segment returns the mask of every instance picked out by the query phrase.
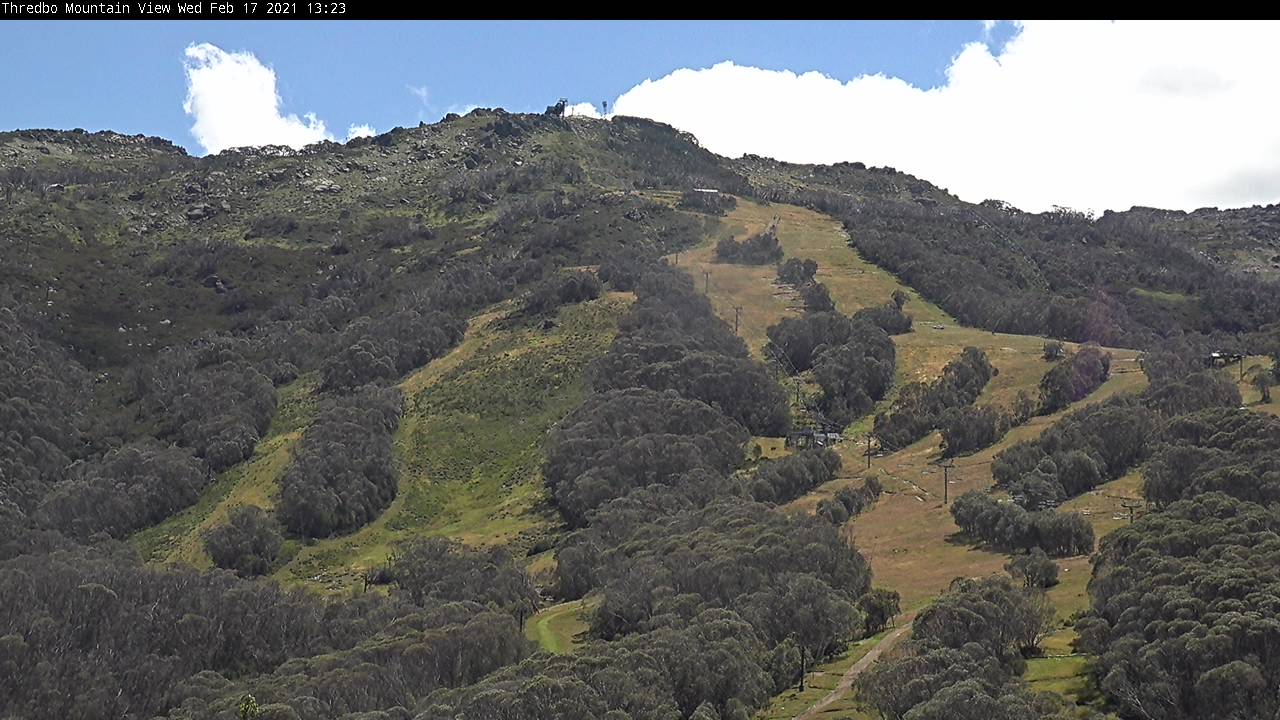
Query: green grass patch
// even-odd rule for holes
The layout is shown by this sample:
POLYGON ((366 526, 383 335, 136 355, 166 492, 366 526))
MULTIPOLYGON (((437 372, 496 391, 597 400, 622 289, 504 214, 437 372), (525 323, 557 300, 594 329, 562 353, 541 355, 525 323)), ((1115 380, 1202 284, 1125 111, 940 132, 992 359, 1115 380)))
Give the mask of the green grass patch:
POLYGON ((288 464, 294 444, 300 439, 303 429, 314 419, 317 409, 316 387, 319 381, 314 373, 310 373, 279 389, 277 412, 266 437, 259 442, 252 458, 223 472, 203 493, 195 504, 156 525, 138 532, 129 539, 146 561, 186 562, 202 569, 212 564, 203 548, 203 535, 205 531, 222 522, 232 507, 251 504, 268 509, 274 507, 280 478, 288 464))
POLYGON ((585 598, 580 600, 563 603, 544 609, 528 620, 525 627, 525 634, 527 638, 538 643, 539 647, 548 652, 555 654, 567 654, 572 652, 574 647, 590 627, 589 616, 600 603, 599 598, 585 598))
POLYGON ((1074 656, 1035 658, 1028 660, 1024 678, 1035 691, 1056 693, 1073 702, 1080 704, 1088 703, 1097 694, 1092 690, 1088 672, 1089 658, 1085 656, 1074 656))
POLYGON ((419 535, 442 535, 473 545, 509 545, 517 554, 560 527, 558 518, 546 504, 540 472, 546 431, 580 403, 586 390, 584 376, 588 364, 606 351, 631 300, 617 293, 595 301, 563 308, 551 330, 492 311, 473 322, 463 343, 451 353, 404 380, 407 407, 395 440, 401 469, 399 496, 380 518, 351 535, 317 541, 304 547, 276 575, 285 582, 305 582, 333 592, 353 588, 367 569, 386 563, 397 543, 419 535))

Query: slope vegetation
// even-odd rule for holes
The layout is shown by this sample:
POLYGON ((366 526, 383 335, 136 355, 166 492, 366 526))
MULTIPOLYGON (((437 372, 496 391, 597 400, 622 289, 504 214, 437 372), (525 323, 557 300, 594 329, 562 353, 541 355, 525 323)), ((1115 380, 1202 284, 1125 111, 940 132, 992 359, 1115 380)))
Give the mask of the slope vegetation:
MULTIPOLYGON (((845 313, 885 304, 895 291, 907 293, 906 311, 915 318, 915 331, 892 337, 898 350, 898 383, 936 379, 944 365, 970 346, 982 349, 999 372, 981 393, 980 402, 1007 406, 1023 391, 1033 395, 1050 364, 1043 359, 1045 338, 966 328, 890 274, 860 257, 839 222, 819 212, 781 203, 763 205, 739 198, 736 208, 727 215, 718 237, 751 235, 778 221, 778 240, 788 257, 809 258, 818 262, 817 279, 828 288, 838 310, 845 313)), ((1009 556, 954 540, 958 531, 944 502, 941 440, 937 432, 900 451, 873 457, 868 470, 859 429, 869 425, 857 422, 837 446, 846 475, 789 504, 788 511, 808 514, 842 488, 858 486, 870 475, 879 478, 887 490, 874 506, 847 523, 845 533, 870 562, 877 583, 901 593, 904 608, 917 610, 944 591, 955 577, 1001 574, 1009 556)), ((740 333, 757 354, 767 340, 764 331, 771 325, 804 309, 789 287, 777 284, 773 267, 714 263, 714 237, 680 256, 680 267, 706 285, 713 308, 729 323, 739 306, 740 333)), ((785 692, 766 713, 767 717, 798 717, 819 701, 823 712, 859 712, 855 701, 843 698, 850 684, 838 682, 864 649, 861 643, 845 656, 816 670, 808 693, 785 692)), ((1072 406, 1050 415, 1038 416, 1012 430, 995 445, 954 461, 947 494, 951 499, 968 490, 990 488, 994 483, 990 469, 993 456, 1014 444, 1034 437, 1078 406, 1072 406)), ((1133 481, 1125 479, 1104 486, 1064 507, 1085 509, 1101 533, 1111 528, 1133 481)), ((1109 348, 1116 372, 1084 402, 1099 402, 1114 395, 1142 390, 1147 378, 1137 369, 1137 351, 1109 348)), ((1066 581, 1051 594, 1063 622, 1082 604, 1083 586, 1089 577, 1087 557, 1060 560, 1066 581)), ((1070 644, 1070 637, 1055 636, 1048 643, 1070 644)), ((1034 666, 1035 672, 1052 676, 1045 668, 1034 666)), ((1078 677, 1064 686, 1078 688, 1078 677)))

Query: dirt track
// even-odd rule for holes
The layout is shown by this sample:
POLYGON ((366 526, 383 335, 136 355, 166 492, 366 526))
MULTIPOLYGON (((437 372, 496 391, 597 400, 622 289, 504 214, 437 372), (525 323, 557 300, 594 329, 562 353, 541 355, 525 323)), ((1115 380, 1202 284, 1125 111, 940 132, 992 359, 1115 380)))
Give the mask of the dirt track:
POLYGON ((845 673, 836 687, 825 697, 810 707, 796 718, 796 720, 811 720, 819 715, 823 709, 839 700, 848 694, 856 678, 876 661, 881 654, 890 649, 912 628, 909 623, 894 630, 881 640, 879 644, 851 666, 845 673))

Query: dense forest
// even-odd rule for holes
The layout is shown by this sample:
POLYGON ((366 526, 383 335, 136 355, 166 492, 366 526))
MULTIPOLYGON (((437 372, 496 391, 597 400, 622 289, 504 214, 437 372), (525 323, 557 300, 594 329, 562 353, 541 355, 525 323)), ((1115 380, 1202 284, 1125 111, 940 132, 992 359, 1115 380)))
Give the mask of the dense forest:
POLYGON ((1227 407, 1180 416, 1165 427, 1145 471, 1144 496, 1158 508, 1104 539, 1089 587, 1093 614, 1080 621, 1081 646, 1098 655, 1097 680, 1125 714, 1135 717, 1192 718, 1257 718, 1273 716, 1280 708, 1275 688, 1280 685, 1280 574, 1280 526, 1278 522, 1280 423, 1275 418, 1227 407))
MULTIPOLYGON (((888 333, 860 312, 851 317, 843 315, 828 304, 822 309, 811 309, 799 317, 786 317, 766 330, 770 341, 764 350, 784 371, 793 376, 809 370, 821 390, 815 410, 840 428, 871 411, 875 403, 886 395, 892 384, 896 360, 896 349, 888 333)), ((823 287, 820 283, 811 283, 805 287, 823 287)))

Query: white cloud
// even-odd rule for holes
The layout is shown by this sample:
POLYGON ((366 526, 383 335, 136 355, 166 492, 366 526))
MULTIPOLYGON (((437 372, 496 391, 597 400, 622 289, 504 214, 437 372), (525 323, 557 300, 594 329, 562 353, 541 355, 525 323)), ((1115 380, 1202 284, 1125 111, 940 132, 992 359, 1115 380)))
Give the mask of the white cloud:
POLYGON ((429 98, 429 89, 425 86, 419 86, 407 85, 406 88, 410 94, 417 98, 422 105, 426 105, 429 98))
POLYGON ((228 148, 248 146, 285 145, 297 148, 320 141, 333 139, 323 122, 311 113, 304 114, 302 120, 293 114, 285 115, 280 111, 281 100, 277 92, 275 72, 248 52, 227 52, 208 42, 186 47, 184 64, 188 91, 184 109, 193 118, 192 135, 208 153, 216 153, 228 148))
POLYGON ((566 116, 581 116, 599 119, 603 116, 592 103, 586 102, 582 102, 566 106, 565 113, 566 116))
POLYGON ((844 82, 813 72, 799 74, 722 63, 702 70, 682 69, 636 86, 615 101, 616 114, 649 117, 694 133, 708 149, 731 156, 752 153, 798 162, 856 161, 896 167, 945 187, 967 200, 998 198, 1035 211, 1059 204, 1088 209, 1123 209, 1135 204, 1188 209, 1204 206, 1237 206, 1280 201, 1280 98, 1274 72, 1280 65, 1280 23, 1058 22, 1018 23, 1015 36, 997 50, 980 41, 964 47, 951 63, 944 86, 926 90, 884 75, 866 75, 844 82))
POLYGON ((377 134, 374 128, 367 124, 353 124, 348 129, 346 139, 348 141, 357 138, 373 137, 377 134))

